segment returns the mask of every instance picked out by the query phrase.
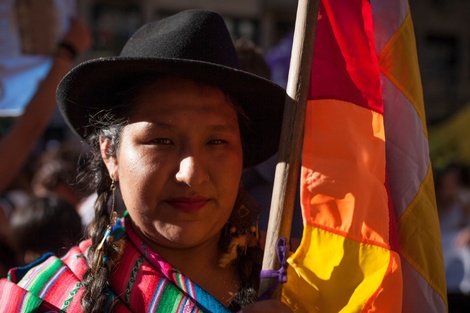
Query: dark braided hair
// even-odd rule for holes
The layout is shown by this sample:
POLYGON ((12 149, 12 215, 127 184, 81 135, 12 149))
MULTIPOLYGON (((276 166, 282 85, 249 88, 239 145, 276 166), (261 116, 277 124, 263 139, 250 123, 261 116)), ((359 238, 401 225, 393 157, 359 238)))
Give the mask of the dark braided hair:
POLYGON ((240 288, 232 301, 232 305, 237 305, 238 310, 247 305, 257 301, 260 279, 260 273, 262 265, 263 250, 261 248, 259 240, 258 223, 258 219, 261 208, 259 204, 245 191, 243 187, 240 187, 238 197, 229 219, 222 230, 222 235, 219 241, 219 245, 221 256, 219 260, 219 266, 225 267, 233 263, 237 270, 239 276, 240 288))
POLYGON ((128 120, 123 117, 131 115, 132 103, 137 100, 137 96, 141 90, 141 87, 133 87, 124 92, 120 92, 114 99, 119 110, 104 112, 99 120, 94 120, 93 123, 99 125, 96 132, 87 137, 87 142, 90 148, 86 160, 79 169, 78 182, 90 191, 94 191, 98 194, 94 207, 94 220, 87 230, 92 242, 87 254, 89 268, 85 274, 82 281, 85 291, 81 300, 81 306, 85 312, 94 313, 101 312, 106 302, 107 296, 107 286, 111 272, 119 260, 121 251, 116 249, 110 245, 103 245, 103 249, 97 249, 104 236, 106 229, 111 223, 111 213, 108 202, 112 194, 110 186, 113 182, 101 156, 100 145, 100 137, 110 141, 106 154, 111 157, 115 157, 120 141, 121 132, 128 120), (115 112, 120 112, 118 117, 115 112))
MULTIPOLYGON (((89 249, 88 254, 89 269, 84 276, 82 284, 85 288, 85 292, 82 299, 81 304, 85 312, 100 312, 106 301, 106 286, 111 272, 114 266, 119 253, 108 245, 103 245, 103 248, 98 250, 97 248, 103 237, 107 228, 111 223, 111 213, 108 208, 108 200, 111 195, 110 187, 111 181, 103 162, 99 163, 100 156, 94 155, 92 160, 90 160, 90 168, 95 167, 94 177, 95 181, 89 183, 95 184, 98 197, 94 207, 95 216, 93 222, 89 228, 89 235, 92 240, 92 244, 89 249), (105 255, 107 261, 103 262, 105 255)), ((118 133, 121 128, 117 126, 107 130, 118 133)), ((95 142, 100 138, 90 138, 95 142)), ((120 135, 116 134, 114 139, 120 135)))
MULTIPOLYGON (((126 86, 126 90, 120 92, 111 100, 114 104, 113 109, 102 113, 99 120, 93 120, 89 122, 96 125, 95 132, 89 135, 86 140, 90 148, 86 160, 79 169, 78 183, 87 191, 97 193, 97 198, 94 208, 95 218, 87 230, 92 242, 87 254, 89 268, 85 274, 82 283, 85 290, 81 300, 81 306, 86 313, 96 313, 102 311, 107 299, 107 287, 111 272, 119 260, 123 246, 118 244, 118 250, 110 245, 103 245, 103 249, 97 249, 103 239, 106 229, 112 222, 111 211, 108 205, 112 192, 110 187, 113 181, 110 176, 101 155, 100 146, 100 137, 109 140, 107 155, 115 158, 120 142, 120 138, 123 127, 128 123, 127 117, 131 116, 132 110, 138 102, 139 97, 146 88, 154 83, 158 78, 143 77, 140 79, 134 80, 132 86, 126 86)), ((256 301, 256 293, 258 289, 262 258, 262 251, 258 244, 257 246, 246 248, 246 253, 239 253, 239 257, 235 261, 240 276, 241 288, 235 300, 241 307, 256 301)), ((240 129, 242 138, 248 134, 248 121, 241 108, 233 97, 226 95, 229 102, 233 104, 238 113, 240 129)), ((221 255, 227 250, 231 240, 229 232, 225 231, 226 227, 222 231, 221 246, 220 244, 221 255)))

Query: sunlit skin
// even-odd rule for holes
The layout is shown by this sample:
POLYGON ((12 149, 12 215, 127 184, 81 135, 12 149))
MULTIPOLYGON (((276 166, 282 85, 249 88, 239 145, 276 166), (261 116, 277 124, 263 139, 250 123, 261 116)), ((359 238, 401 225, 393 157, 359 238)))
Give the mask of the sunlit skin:
POLYGON ((220 89, 180 78, 163 78, 145 90, 139 101, 137 109, 130 118, 130 123, 123 128, 120 145, 115 159, 103 153, 109 142, 101 139, 102 154, 110 174, 119 184, 124 202, 136 229, 146 243, 172 262, 182 266, 192 257, 191 263, 198 262, 193 256, 204 253, 205 257, 213 262, 219 257, 217 247, 221 229, 227 221, 237 197, 243 165, 243 154, 237 115, 235 108, 220 89))
MULTIPOLYGON (((110 142, 100 139, 102 156, 112 178, 119 182, 123 199, 136 231, 147 244, 226 306, 230 304, 240 287, 238 272, 234 265, 223 269, 217 265, 220 258, 218 243, 222 229, 229 217, 237 197, 243 165, 242 146, 236 109, 221 90, 189 80, 174 77, 161 79, 145 91, 141 97, 137 109, 130 118, 130 123, 123 128, 120 145, 115 158, 105 154, 110 142)), ((291 312, 288 308, 277 300, 258 302, 243 309, 243 312, 291 312)))

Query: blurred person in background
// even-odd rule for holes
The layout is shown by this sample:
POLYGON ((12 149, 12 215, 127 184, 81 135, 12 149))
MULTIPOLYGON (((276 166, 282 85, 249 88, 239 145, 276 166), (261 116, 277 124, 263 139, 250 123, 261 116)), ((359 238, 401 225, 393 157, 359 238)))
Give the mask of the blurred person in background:
POLYGON ((76 208, 85 196, 79 189, 75 181, 79 164, 79 154, 72 150, 66 143, 62 144, 51 150, 43 152, 39 157, 38 161, 35 167, 35 172, 31 182, 33 191, 36 196, 43 196, 49 193, 53 193, 69 203, 76 208))
POLYGON ((42 255, 49 252, 62 257, 66 251, 72 246, 77 244, 84 235, 81 219, 74 206, 59 197, 55 194, 50 193, 41 197, 35 197, 25 206, 14 211, 10 220, 10 224, 14 246, 19 259, 22 265, 30 263, 42 255))
POLYGON ((438 212, 441 234, 447 287, 449 307, 449 313, 470 312, 470 190, 465 183, 464 168, 456 164, 452 164, 440 171, 435 171, 435 181, 436 201, 438 212))
POLYGON ((55 91, 60 80, 74 65, 78 57, 82 55, 91 47, 92 39, 88 26, 80 19, 72 18, 69 30, 65 34, 58 45, 56 53, 53 57, 52 65, 47 75, 39 85, 33 96, 27 105, 23 114, 15 119, 9 128, 0 137, 0 210, 9 220, 16 208, 26 206, 32 195, 31 182, 33 175, 32 165, 36 156, 33 152, 48 125, 51 118, 56 108, 55 91))
POLYGON ((74 65, 77 57, 81 55, 91 47, 92 41, 91 35, 87 26, 81 19, 75 18, 71 22, 70 29, 64 36, 58 45, 57 52, 54 57, 52 65, 48 73, 37 89, 22 115, 18 117, 5 134, 0 139, 0 180, 0 195, 5 192, 20 171, 44 132, 56 108, 55 91, 60 80, 74 65))

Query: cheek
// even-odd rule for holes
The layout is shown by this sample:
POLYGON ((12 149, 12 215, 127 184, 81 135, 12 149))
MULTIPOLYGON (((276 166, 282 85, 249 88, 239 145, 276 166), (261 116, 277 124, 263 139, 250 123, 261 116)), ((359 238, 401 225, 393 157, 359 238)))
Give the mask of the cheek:
POLYGON ((136 207, 142 207, 145 202, 145 200, 151 193, 147 190, 149 186, 155 186, 155 183, 150 183, 154 170, 155 165, 145 161, 145 157, 138 153, 137 149, 123 147, 118 157, 118 165, 119 181, 121 188, 122 196, 127 208, 131 210, 136 207))
POLYGON ((236 164, 232 163, 231 165, 227 166, 223 169, 219 169, 219 178, 217 182, 213 182, 221 188, 225 188, 221 191, 226 195, 224 198, 226 202, 225 204, 228 208, 229 214, 232 209, 237 197, 240 184, 242 169, 241 161, 240 164, 236 164))
POLYGON ((126 149, 120 153, 118 157, 118 165, 119 177, 122 184, 126 184, 129 182, 134 183, 138 182, 137 178, 142 178, 142 177, 140 172, 144 164, 140 164, 140 167, 137 166, 141 157, 135 153, 133 149, 126 149))

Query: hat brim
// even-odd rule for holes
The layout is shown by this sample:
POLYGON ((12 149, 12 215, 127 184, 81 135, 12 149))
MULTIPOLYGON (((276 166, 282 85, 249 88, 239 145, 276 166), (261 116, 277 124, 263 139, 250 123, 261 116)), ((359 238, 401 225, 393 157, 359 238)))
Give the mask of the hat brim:
POLYGON ((110 97, 122 88, 128 82, 143 76, 148 76, 154 74, 169 74, 181 76, 221 88, 236 98, 240 103, 249 121, 250 135, 243 138, 245 146, 245 153, 244 166, 248 167, 258 164, 270 157, 278 150, 285 99, 286 94, 284 89, 270 81, 250 73, 224 66, 199 61, 179 59, 108 57, 84 62, 74 68, 62 79, 57 90, 57 99, 59 108, 66 122, 76 134, 85 139, 93 130, 94 125, 90 125, 90 117, 94 117, 102 111, 112 108, 110 97))

